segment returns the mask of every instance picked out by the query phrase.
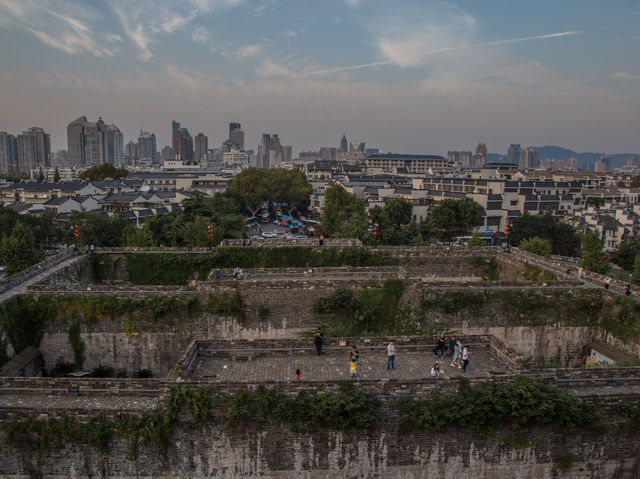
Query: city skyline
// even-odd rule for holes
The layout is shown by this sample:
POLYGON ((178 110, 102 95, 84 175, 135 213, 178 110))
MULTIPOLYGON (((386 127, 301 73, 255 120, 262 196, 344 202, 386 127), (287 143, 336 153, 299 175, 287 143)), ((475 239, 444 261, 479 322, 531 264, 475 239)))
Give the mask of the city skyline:
POLYGON ((126 143, 137 138, 141 128, 157 135, 158 150, 172 144, 170 121, 177 118, 194 136, 203 131, 210 147, 219 147, 228 137, 228 124, 237 121, 244 126, 246 148, 256 149, 263 133, 276 133, 297 151, 337 145, 341 136, 392 152, 446 155, 447 150, 470 150, 479 142, 486 143, 490 152, 505 152, 510 144, 563 146, 578 151, 639 152, 640 143, 635 132, 640 121, 640 60, 635 52, 640 44, 640 3, 591 1, 537 2, 525 6, 509 2, 444 2, 337 0, 322 2, 215 0, 114 2, 90 6, 78 1, 0 0, 0 55, 4 66, 0 75, 0 130, 15 134, 37 125, 51 134, 52 150, 66 148, 66 125, 76 117, 107 118, 122 130, 126 143))

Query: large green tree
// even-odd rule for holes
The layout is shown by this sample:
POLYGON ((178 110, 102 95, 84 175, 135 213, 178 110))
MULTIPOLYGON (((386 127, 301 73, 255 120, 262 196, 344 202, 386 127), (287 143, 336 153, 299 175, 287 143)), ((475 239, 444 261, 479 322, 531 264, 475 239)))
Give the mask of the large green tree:
POLYGON ((18 222, 15 226, 10 236, 5 236, 0 244, 0 252, 5 262, 7 275, 12 275, 44 260, 45 256, 44 252, 37 244, 32 230, 22 222, 18 222))
POLYGON ((634 267, 636 258, 640 253, 640 236, 627 236, 612 256, 612 261, 619 266, 626 270, 631 271, 634 267))
POLYGON ((117 247, 122 246, 125 238, 133 230, 134 226, 127 220, 118 215, 108 216, 97 213, 81 212, 72 212, 69 217, 69 221, 70 225, 78 225, 79 235, 78 243, 84 245, 94 245, 98 247, 117 247))
POLYGON ((581 265, 585 270, 603 274, 607 273, 609 269, 609 264, 603 257, 602 250, 604 243, 598 232, 584 234, 583 240, 582 259, 581 265))
POLYGON ((538 238, 540 237, 535 237, 528 239, 524 239, 520 242, 519 247, 521 250, 533 253, 542 256, 547 257, 551 257, 552 251, 551 244, 549 240, 538 238))
POLYGON ((269 195, 267 180, 267 170, 256 168, 248 168, 235 176, 232 182, 231 187, 242 194, 246 200, 248 207, 254 217, 265 201, 268 201, 269 195))
POLYGON ((365 213, 365 209, 362 200, 351 194, 341 185, 336 183, 325 189, 325 202, 323 214, 322 228, 325 234, 337 237, 344 237, 363 238, 366 233, 369 223, 365 213))
POLYGON ((513 219, 511 223, 510 234, 510 243, 515 246, 519 246, 522 240, 537 237, 550 241, 553 254, 557 254, 565 256, 576 256, 580 248, 580 239, 574 227, 568 224, 561 222, 549 212, 542 215, 526 215, 513 219))
POLYGON ((460 200, 450 199, 442 200, 432 211, 430 217, 431 222, 436 230, 440 230, 444 237, 451 237, 458 233, 468 233, 481 222, 484 211, 481 205, 470 198, 465 198, 460 200))

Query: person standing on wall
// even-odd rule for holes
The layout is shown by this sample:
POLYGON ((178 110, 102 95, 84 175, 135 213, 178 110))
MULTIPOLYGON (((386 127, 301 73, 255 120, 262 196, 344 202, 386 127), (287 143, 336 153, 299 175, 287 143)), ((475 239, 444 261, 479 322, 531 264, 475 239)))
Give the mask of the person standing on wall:
POLYGON ((321 329, 321 327, 317 327, 316 332, 315 330, 314 337, 315 345, 317 353, 318 356, 322 354, 322 350, 323 342, 324 335, 321 329))
POLYGON ((462 349, 462 344, 460 341, 456 341, 453 351, 453 359, 451 363, 452 368, 453 367, 458 366, 456 367, 461 368, 460 357, 461 357, 462 349))
POLYGON ((445 357, 444 356, 445 349, 446 345, 446 339, 443 332, 437 338, 437 344, 438 348, 440 351, 441 358, 445 357))
POLYGON ((469 363, 470 350, 470 346, 469 345, 465 345, 462 351, 462 361, 463 365, 462 367, 463 373, 466 373, 466 369, 469 363))
POLYGON ((359 359, 359 351, 355 345, 353 345, 351 350, 349 354, 350 358, 350 376, 355 377, 356 375, 357 367, 357 363, 359 359))
POLYGON ((393 341, 391 341, 387 347, 388 360, 387 365, 387 369, 395 369, 395 364, 396 348, 393 341))
POLYGON ((453 358, 455 352, 456 340, 454 336, 451 336, 448 342, 448 347, 451 352, 453 358))
POLYGON ((631 289, 630 284, 627 284, 624 291, 626 296, 630 296, 631 292, 631 289))

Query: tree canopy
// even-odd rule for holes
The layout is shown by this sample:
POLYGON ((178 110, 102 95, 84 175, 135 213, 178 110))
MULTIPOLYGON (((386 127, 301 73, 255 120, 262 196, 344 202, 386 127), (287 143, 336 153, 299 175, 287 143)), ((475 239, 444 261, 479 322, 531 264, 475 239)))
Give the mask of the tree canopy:
POLYGON ((546 257, 551 257, 552 252, 551 244, 549 240, 538 238, 540 237, 535 237, 528 239, 523 239, 520 243, 519 248, 524 251, 531 252, 531 253, 546 257))
POLYGON ((100 165, 96 165, 82 172, 78 176, 80 179, 92 181, 98 181, 106 179, 121 179, 126 177, 128 173, 124 167, 116 168, 113 164, 105 163, 100 165))
POLYGON ((602 240, 599 233, 593 232, 584 235, 583 239, 582 260, 582 266, 585 270, 603 274, 609 271, 609 263, 603 258, 602 251, 604 240, 602 240))
POLYGON ((247 168, 233 178, 232 188, 241 194, 246 200, 247 205, 253 216, 265 202, 276 202, 289 204, 292 208, 304 206, 308 203, 312 188, 302 171, 295 169, 271 169, 247 168))
POLYGON ((519 246, 521 241, 530 238, 536 237, 550 241, 551 245, 552 253, 567 256, 576 256, 579 251, 580 245, 580 239, 574 227, 568 224, 561 222, 549 212, 542 215, 524 215, 512 220, 510 231, 510 241, 512 245, 519 246))
POLYGON ((439 230, 449 236, 457 232, 468 232, 481 222, 484 211, 481 205, 470 198, 465 198, 460 200, 450 199, 443 199, 433 210, 430 216, 431 222, 436 230, 439 230))
POLYGON ((45 258, 45 252, 37 244, 32 230, 26 225, 21 222, 17 222, 10 236, 4 236, 0 245, 0 252, 5 262, 7 275, 12 275, 44 260, 45 258))
POLYGON ((343 237, 362 238, 366 233, 369 223, 366 216, 363 202, 353 194, 351 194, 342 186, 338 184, 334 184, 325 189, 325 201, 322 227, 325 234, 337 237, 343 237))
POLYGON ((621 244, 612 256, 612 261, 619 266, 626 270, 631 271, 634 267, 637 255, 640 255, 640 236, 628 236, 621 244))

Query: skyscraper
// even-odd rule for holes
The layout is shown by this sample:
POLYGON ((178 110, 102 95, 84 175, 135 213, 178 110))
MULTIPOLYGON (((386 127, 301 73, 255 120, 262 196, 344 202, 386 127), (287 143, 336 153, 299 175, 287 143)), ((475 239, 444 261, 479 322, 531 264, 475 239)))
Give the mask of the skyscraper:
POLYGON ((343 152, 347 152, 348 150, 348 144, 347 139, 345 134, 343 134, 339 144, 339 149, 343 151, 343 152))
POLYGON ((109 163, 116 165, 124 164, 124 143, 122 134, 115 124, 106 125, 100 116, 97 122, 88 122, 86 116, 81 116, 67 125, 68 156, 68 163, 73 166, 88 166, 109 163))
POLYGON ((127 164, 130 165, 135 165, 135 164, 137 160, 137 145, 134 141, 130 141, 126 144, 125 151, 125 159, 127 164))
POLYGON ((50 167, 51 158, 50 135, 45 132, 42 128, 34 127, 18 135, 16 140, 17 148, 17 173, 27 173, 33 169, 50 167))
POLYGON ((0 132, 0 173, 9 173, 13 174, 17 173, 17 165, 18 161, 17 154, 17 145, 15 136, 4 132, 0 132))
POLYGON ((352 152, 359 152, 364 154, 365 152, 365 143, 363 142, 355 142, 351 141, 349 147, 349 151, 352 152))
POLYGON ((67 132, 68 149, 67 147, 68 155, 67 160, 70 166, 81 166, 85 165, 84 134, 84 128, 87 122, 86 116, 82 116, 68 124, 67 132))
POLYGON ((208 137, 203 134, 204 133, 199 133, 195 138, 195 162, 199 163, 207 159, 208 141, 208 137))
POLYGON ((487 147, 485 143, 478 143, 477 147, 476 148, 476 155, 481 155, 485 158, 485 163, 488 159, 488 151, 487 147))
POLYGON ((507 153, 508 161, 517 165, 521 164, 520 163, 520 154, 521 148, 519 144, 511 144, 509 148, 507 153))
POLYGON ((138 138, 137 147, 137 157, 138 161, 142 161, 152 163, 156 163, 156 141, 155 134, 149 132, 145 132, 141 130, 138 138))
POLYGON ((174 121, 172 119, 172 133, 171 137, 173 138, 177 132, 181 127, 181 126, 180 122, 174 121))
POLYGON ((193 162, 193 139, 186 128, 179 128, 173 138, 173 148, 174 158, 188 163, 193 162))
POLYGON ((229 139, 238 146, 237 150, 244 151, 244 132, 241 128, 241 123, 229 123, 229 139))

